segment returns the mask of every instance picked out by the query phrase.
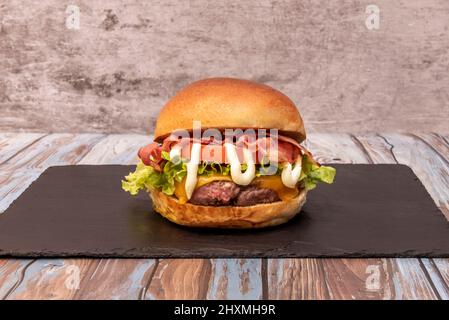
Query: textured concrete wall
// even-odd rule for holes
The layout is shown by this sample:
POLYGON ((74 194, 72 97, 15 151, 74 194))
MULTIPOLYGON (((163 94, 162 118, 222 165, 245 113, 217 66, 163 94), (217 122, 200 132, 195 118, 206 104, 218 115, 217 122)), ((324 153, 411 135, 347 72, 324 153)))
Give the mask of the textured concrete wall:
POLYGON ((0 0, 0 130, 59 131, 150 132, 160 108, 169 97, 190 81, 211 76, 234 76, 266 83, 282 90, 298 104, 309 131, 427 130, 448 132, 449 117, 449 0, 370 1, 277 1, 273 0, 223 1, 198 0, 194 1, 76 1, 44 0, 36 1, 0 0), (369 31, 365 25, 367 4, 376 4, 380 9, 380 29, 369 31), (80 7, 80 30, 66 29, 66 8, 70 3, 80 7))

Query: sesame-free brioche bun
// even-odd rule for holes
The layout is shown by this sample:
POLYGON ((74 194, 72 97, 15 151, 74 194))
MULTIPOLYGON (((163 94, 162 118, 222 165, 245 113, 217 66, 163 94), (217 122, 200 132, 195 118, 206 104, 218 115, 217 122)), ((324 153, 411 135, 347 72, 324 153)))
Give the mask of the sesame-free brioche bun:
POLYGON ((154 136, 155 141, 160 142, 166 137, 178 129, 191 130, 194 121, 201 121, 201 127, 223 129, 230 128, 235 129, 239 128, 244 129, 278 129, 281 134, 289 136, 300 142, 304 140, 306 136, 303 121, 294 103, 285 95, 279 91, 266 85, 244 80, 229 78, 211 78, 195 82, 182 89, 162 108, 157 121, 154 136))
POLYGON ((195 205, 190 203, 181 204, 175 197, 168 196, 153 188, 149 193, 152 200, 154 209, 164 217, 177 224, 192 227, 215 228, 260 228, 278 225, 286 222, 298 214, 306 200, 306 190, 302 189, 296 197, 286 201, 281 201, 264 204, 259 204, 251 206, 223 206, 219 207, 195 205))

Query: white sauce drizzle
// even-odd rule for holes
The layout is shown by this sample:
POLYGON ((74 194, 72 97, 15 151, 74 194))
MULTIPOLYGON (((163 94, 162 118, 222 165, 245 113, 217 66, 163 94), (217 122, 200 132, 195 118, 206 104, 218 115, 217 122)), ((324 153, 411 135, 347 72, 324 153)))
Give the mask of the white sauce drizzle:
MULTIPOLYGON (((231 167, 231 177, 234 182, 239 185, 249 185, 255 177, 255 173, 256 169, 253 157, 251 151, 246 148, 243 149, 244 160, 247 165, 247 169, 243 173, 241 170, 241 164, 234 145, 230 143, 224 143, 226 154, 231 167)), ((193 143, 191 151, 191 160, 186 164, 187 168, 187 173, 185 187, 187 198, 190 199, 195 189, 197 182, 197 176, 198 166, 200 162, 201 150, 201 143, 193 143)), ((281 175, 282 182, 286 187, 295 188, 301 174, 302 166, 302 157, 299 157, 295 163, 294 167, 289 163, 285 163, 281 175)), ((175 146, 170 152, 170 158, 172 162, 180 161, 181 157, 181 149, 179 146, 175 146)))
POLYGON ((247 164, 247 168, 243 174, 241 168, 241 164, 238 158, 234 145, 230 143, 225 143, 226 155, 230 163, 231 167, 231 177, 234 182, 239 185, 249 185, 255 177, 255 164, 250 150, 246 148, 243 149, 243 153, 245 162, 247 164))
POLYGON ((299 157, 296 162, 294 167, 292 170, 292 165, 289 163, 285 163, 282 172, 281 176, 282 182, 286 187, 293 188, 295 187, 301 174, 302 164, 302 157, 299 157))
POLYGON ((170 161, 174 163, 174 164, 178 164, 181 160, 181 148, 179 145, 175 145, 170 151, 170 161))
POLYGON ((190 160, 186 165, 187 169, 187 173, 185 185, 185 189, 187 197, 187 199, 190 199, 196 186, 197 182, 197 174, 201 151, 201 144, 199 143, 193 143, 191 151, 191 155, 190 160))

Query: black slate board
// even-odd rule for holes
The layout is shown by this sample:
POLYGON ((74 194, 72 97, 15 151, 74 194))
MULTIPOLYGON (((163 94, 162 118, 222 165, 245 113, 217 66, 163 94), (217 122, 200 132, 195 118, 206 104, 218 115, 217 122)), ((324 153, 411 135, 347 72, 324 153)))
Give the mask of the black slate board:
POLYGON ((120 181, 123 176, 133 170, 134 166, 66 166, 48 168, 0 217, 0 256, 17 257, 212 257, 449 257, 449 224, 432 200, 421 183, 408 167, 399 165, 340 165, 335 165, 337 172, 336 182, 332 185, 322 185, 308 194, 308 200, 301 213, 287 224, 267 229, 253 230, 218 230, 192 229, 175 225, 152 211, 150 200, 145 193, 134 198, 121 190, 120 181))

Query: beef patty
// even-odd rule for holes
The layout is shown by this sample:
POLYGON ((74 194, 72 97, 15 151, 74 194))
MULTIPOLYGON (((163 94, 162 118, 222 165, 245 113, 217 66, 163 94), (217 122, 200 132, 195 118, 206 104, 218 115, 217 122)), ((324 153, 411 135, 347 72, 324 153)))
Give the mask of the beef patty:
POLYGON ((210 183, 200 187, 195 190, 190 200, 191 203, 199 205, 212 206, 220 206, 229 205, 234 198, 239 194, 240 190, 239 186, 233 182, 229 181, 214 181, 210 183))
POLYGON ((235 200, 235 205, 240 206, 249 206, 257 204, 266 203, 270 203, 275 202, 280 200, 280 199, 276 191, 266 188, 259 188, 255 186, 249 186, 241 191, 237 196, 235 200))
POLYGON ((278 195, 274 190, 265 188, 259 188, 255 186, 241 187, 231 181, 214 181, 210 183, 200 187, 194 191, 190 200, 191 204, 210 206, 224 206, 228 205, 245 206, 249 206, 262 203, 269 203, 281 200, 278 195))

